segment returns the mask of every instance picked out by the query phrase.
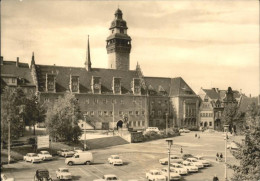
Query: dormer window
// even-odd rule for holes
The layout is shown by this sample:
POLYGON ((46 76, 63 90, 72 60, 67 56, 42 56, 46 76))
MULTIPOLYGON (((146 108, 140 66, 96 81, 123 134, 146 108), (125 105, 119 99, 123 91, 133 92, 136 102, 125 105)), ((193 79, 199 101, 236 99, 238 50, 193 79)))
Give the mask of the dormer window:
POLYGON ((132 84, 132 90, 135 95, 141 95, 141 80, 137 78, 134 78, 132 84))
POLYGON ((15 75, 7 74, 9 75, 5 74, 2 74, 1 76, 4 82, 8 85, 13 86, 17 86, 17 77, 13 76, 15 75))
POLYGON ((55 92, 56 86, 55 87, 56 81, 56 76, 53 74, 46 74, 46 91, 49 92, 55 92))
POLYGON ((121 78, 115 78, 114 76, 112 85, 113 93, 116 94, 121 94, 121 78))
POLYGON ((101 94, 101 78, 99 77, 94 77, 93 75, 92 80, 92 92, 95 94, 101 94))
POLYGON ((70 79, 70 88, 71 92, 79 92, 79 76, 72 76, 71 74, 70 79))

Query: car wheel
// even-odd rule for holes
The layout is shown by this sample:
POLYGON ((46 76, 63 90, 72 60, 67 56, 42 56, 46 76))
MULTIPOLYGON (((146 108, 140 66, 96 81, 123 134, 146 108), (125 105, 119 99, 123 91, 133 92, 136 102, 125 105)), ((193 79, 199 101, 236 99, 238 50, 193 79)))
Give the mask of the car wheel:
POLYGON ((88 161, 87 160, 86 165, 90 165, 90 162, 88 161))
POLYGON ((73 164, 73 162, 71 161, 67 163, 69 164, 67 165, 72 166, 73 164))

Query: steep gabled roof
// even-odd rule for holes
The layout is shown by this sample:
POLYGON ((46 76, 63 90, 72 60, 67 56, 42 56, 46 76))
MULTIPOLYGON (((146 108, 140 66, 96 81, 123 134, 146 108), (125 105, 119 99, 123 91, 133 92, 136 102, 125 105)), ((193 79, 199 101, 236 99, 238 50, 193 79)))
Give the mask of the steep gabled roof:
POLYGON ((239 111, 244 112, 246 112, 249 105, 253 103, 257 104, 258 100, 257 97, 254 97, 250 98, 252 97, 248 97, 244 95, 243 95, 240 100, 239 105, 239 111))
POLYGON ((85 68, 73 67, 54 66, 44 65, 36 65, 37 72, 39 84, 39 91, 45 91, 46 78, 46 74, 52 74, 56 75, 56 92, 65 92, 69 90, 70 75, 75 75, 79 76, 80 93, 88 93, 92 92, 91 90, 92 76, 101 78, 101 93, 112 93, 112 87, 113 77, 121 77, 122 94, 131 93, 131 83, 133 80, 133 78, 138 78, 136 71, 127 71, 111 69, 92 68, 91 71, 87 71, 85 68))
POLYGON ((213 89, 203 89, 203 90, 209 98, 213 100, 218 99, 220 98, 219 94, 213 89))
POLYGON ((3 61, 3 65, 1 65, 1 77, 7 76, 8 77, 14 77, 18 78, 18 84, 16 85, 25 86, 35 86, 35 85, 32 78, 31 71, 29 67, 29 64, 25 63, 18 63, 18 66, 16 66, 16 62, 14 61, 3 61), (23 81, 19 81, 22 79, 23 79, 23 81))
POLYGON ((196 95, 195 93, 184 80, 180 77, 175 77, 177 78, 172 78, 171 81, 171 91, 170 96, 188 95, 196 95))
POLYGON ((153 95, 169 95, 170 91, 171 80, 170 78, 156 77, 144 77, 145 82, 148 87, 149 90, 149 88, 152 89, 148 91, 153 91, 153 95))

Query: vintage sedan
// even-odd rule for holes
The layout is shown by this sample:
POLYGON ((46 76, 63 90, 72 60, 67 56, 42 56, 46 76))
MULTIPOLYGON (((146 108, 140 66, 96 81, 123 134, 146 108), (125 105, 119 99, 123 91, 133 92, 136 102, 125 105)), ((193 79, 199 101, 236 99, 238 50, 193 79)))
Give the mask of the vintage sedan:
POLYGON ((109 164, 113 164, 114 166, 117 165, 123 165, 123 163, 122 159, 119 159, 121 158, 117 155, 111 155, 108 159, 109 164))
POLYGON ((176 163, 171 163, 170 167, 174 169, 174 171, 175 169, 177 173, 181 175, 187 175, 188 173, 188 172, 187 168, 183 167, 183 165, 176 163))
MULTIPOLYGON (((184 160, 183 159, 176 155, 171 155, 170 158, 170 162, 173 163, 180 163, 184 160)), ((168 158, 163 158, 159 160, 159 163, 163 165, 169 164, 168 163, 168 158)))
POLYGON ((16 179, 8 177, 4 174, 1 174, 1 181, 14 181, 16 179))
POLYGON ((40 151, 38 154, 39 157, 43 160, 52 160, 53 158, 51 154, 47 151, 40 151))
POLYGON ((194 156, 194 158, 195 158, 199 161, 203 163, 203 165, 207 167, 211 165, 211 163, 207 160, 206 160, 201 156, 194 156))
POLYGON ((198 172, 198 170, 199 170, 197 166, 195 166, 191 163, 189 162, 185 162, 185 160, 182 164, 184 168, 187 168, 188 172, 191 173, 198 172))
POLYGON ((70 173, 68 168, 59 168, 56 172, 56 177, 61 180, 71 180, 72 178, 72 174, 70 173))
POLYGON ((196 158, 187 158, 186 161, 182 162, 184 163, 189 162, 194 166, 198 167, 200 170, 200 168, 204 168, 204 166, 202 162, 197 160, 196 158))
POLYGON ((62 149, 58 151, 57 150, 57 154, 60 156, 66 157, 70 157, 74 155, 76 153, 73 151, 71 151, 67 149, 62 149))
POLYGON ((122 181, 119 179, 118 178, 116 175, 112 174, 107 174, 103 176, 102 179, 96 179, 92 181, 114 181, 112 180, 118 181, 122 181))
POLYGON ((42 161, 42 159, 35 153, 27 153, 23 158, 24 161, 34 163, 38 163, 42 161))
MULTIPOLYGON (((180 180, 181 178, 181 176, 175 169, 171 168, 170 169, 170 181, 180 180)), ((162 168, 161 170, 161 174, 165 176, 167 179, 168 177, 168 168, 162 168)))
POLYGON ((150 171, 146 173, 146 177, 148 180, 148 181, 152 180, 150 181, 166 181, 166 177, 163 175, 162 174, 159 170, 150 170, 150 171))

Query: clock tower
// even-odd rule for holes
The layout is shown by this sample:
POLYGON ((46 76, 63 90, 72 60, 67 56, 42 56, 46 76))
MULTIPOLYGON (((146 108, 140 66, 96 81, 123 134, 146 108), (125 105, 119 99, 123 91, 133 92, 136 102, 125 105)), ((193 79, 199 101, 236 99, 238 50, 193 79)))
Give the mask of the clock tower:
POLYGON ((131 37, 127 35, 127 24, 125 20, 123 20, 122 15, 123 15, 121 10, 117 9, 115 13, 115 19, 113 20, 109 29, 111 34, 110 35, 107 39, 106 41, 107 43, 106 47, 108 56, 108 68, 120 70, 129 70, 129 60, 131 48, 131 37))

